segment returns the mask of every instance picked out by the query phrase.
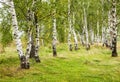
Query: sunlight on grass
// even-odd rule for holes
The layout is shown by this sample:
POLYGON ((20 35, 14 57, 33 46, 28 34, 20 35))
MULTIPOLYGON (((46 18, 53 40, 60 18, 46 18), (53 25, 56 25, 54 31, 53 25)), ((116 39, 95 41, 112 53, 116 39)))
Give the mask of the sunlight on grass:
MULTIPOLYGON (((119 71, 120 65, 120 57, 111 58, 111 51, 108 49, 98 46, 92 46, 91 49, 92 50, 86 51, 84 47, 81 46, 79 50, 78 51, 74 51, 74 50, 71 52, 69 51, 66 44, 61 44, 57 46, 58 53, 57 51, 58 56, 57 57, 53 57, 52 55, 52 51, 50 47, 41 47, 40 50, 39 54, 42 62, 41 63, 37 63, 33 60, 35 59, 30 59, 30 63, 31 67, 29 70, 26 70, 20 69, 19 64, 20 63, 19 60, 16 50, 10 47, 7 47, 5 53, 0 54, 0 82, 119 82, 120 80, 119 75, 120 77, 120 69, 119 71)), ((120 47, 118 47, 118 51, 120 48, 120 47)), ((120 51, 117 52, 120 54, 120 51)))

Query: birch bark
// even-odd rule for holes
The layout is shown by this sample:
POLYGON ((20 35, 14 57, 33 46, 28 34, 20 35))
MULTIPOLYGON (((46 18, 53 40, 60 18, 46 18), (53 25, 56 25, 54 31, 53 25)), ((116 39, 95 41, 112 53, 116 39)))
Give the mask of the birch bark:
POLYGON ((72 27, 71 14, 71 6, 70 8, 71 4, 70 0, 68 0, 68 17, 69 29, 68 38, 68 42, 69 50, 72 51, 72 47, 71 38, 72 31, 72 27))
POLYGON ((85 8, 83 8, 84 12, 84 22, 85 26, 84 24, 85 28, 86 40, 86 50, 89 50, 90 49, 89 40, 88 32, 87 21, 87 17, 85 8))
MULTIPOLYGON (((25 58, 28 58, 24 56, 24 54, 22 46, 21 37, 21 33, 20 33, 17 20, 16 13, 13 0, 9 0, 9 2, 11 6, 10 10, 12 17, 12 23, 13 29, 12 27, 15 43, 16 41, 17 50, 19 57, 21 61, 21 68, 25 69, 29 69, 29 63, 28 59, 25 58)), ((29 38, 29 40, 30 40, 30 39, 29 38)))
POLYGON ((116 12, 116 0, 112 0, 112 4, 111 15, 111 22, 112 36, 112 57, 114 57, 118 56, 117 51, 117 26, 116 28, 117 24, 116 26, 117 22, 116 19, 117 21, 116 12))
MULTIPOLYGON (((39 25, 38 25, 38 18, 37 18, 37 14, 35 13, 35 11, 32 11, 31 9, 29 9, 30 12, 29 12, 29 18, 30 20, 29 21, 31 25, 28 26, 32 26, 32 29, 33 31, 32 31, 32 35, 31 38, 32 40, 31 40, 31 44, 32 44, 31 51, 30 51, 30 57, 32 57, 35 58, 35 60, 36 62, 40 62, 40 59, 38 54, 38 51, 39 51, 39 46, 41 45, 39 44, 39 34, 40 32, 39 31, 41 30, 39 29, 39 25), (35 27, 35 32, 33 27, 35 27), (34 38, 34 34, 35 34, 35 38, 34 38), (34 40, 35 39, 35 40, 34 40)), ((33 2, 32 2, 32 6, 31 6, 32 9, 34 6, 36 2, 36 0, 33 0, 33 2)))
POLYGON ((53 56, 57 56, 56 46, 57 38, 56 33, 57 35, 56 24, 56 0, 54 0, 54 6, 55 8, 53 10, 54 15, 53 16, 53 37, 52 46, 53 52, 53 56))
MULTIPOLYGON (((100 41, 100 38, 99 31, 100 33, 99 28, 100 28, 99 23, 99 19, 98 17, 97 24, 97 45, 100 41)), ((99 11, 97 11, 97 15, 99 16, 99 11)))
POLYGON ((75 15, 73 11, 73 22, 72 27, 72 31, 74 38, 74 42, 75 50, 78 50, 78 41, 76 33, 74 29, 75 19, 75 15))
POLYGON ((36 33, 35 36, 36 45, 35 46, 35 58, 36 62, 40 62, 40 59, 38 53, 40 45, 39 41, 40 43, 39 37, 40 39, 39 35, 40 31, 38 23, 38 19, 36 14, 34 14, 35 26, 36 33))

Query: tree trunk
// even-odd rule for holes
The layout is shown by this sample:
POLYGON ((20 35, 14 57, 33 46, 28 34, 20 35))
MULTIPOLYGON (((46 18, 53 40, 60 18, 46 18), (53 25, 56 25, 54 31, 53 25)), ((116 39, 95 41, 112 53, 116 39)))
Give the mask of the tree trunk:
MULTIPOLYGON (((100 42, 100 37, 99 32, 100 34, 99 30, 100 28, 99 24, 99 20, 97 20, 97 44, 101 43, 100 42)), ((97 11, 97 15, 99 16, 99 11, 97 11)))
POLYGON ((19 30, 17 29, 19 29, 16 15, 16 12, 14 8, 15 8, 14 5, 14 4, 13 0, 10 0, 10 4, 11 6, 10 10, 12 17, 12 22, 13 28, 12 28, 15 41, 16 41, 17 50, 21 63, 21 68, 25 69, 29 69, 29 61, 26 60, 29 60, 25 58, 28 58, 24 56, 24 51, 23 53, 21 38, 20 40, 21 35, 19 30))
POLYGON ((84 35, 79 33, 78 31, 78 33, 79 39, 81 44, 84 46, 85 45, 84 40, 84 35))
POLYGON ((71 9, 70 8, 71 4, 70 0, 68 0, 68 16, 69 28, 68 38, 68 42, 69 50, 72 51, 72 47, 71 38, 72 28, 71 15, 70 17, 71 13, 71 9))
MULTIPOLYGON (((32 10, 28 8, 28 18, 29 28, 32 28, 32 32, 31 41, 31 45, 30 58, 35 58, 36 63, 37 62, 40 62, 39 55, 38 56, 39 44, 39 30, 38 21, 35 11, 32 11, 32 10), (31 27, 35 27, 35 30, 34 32, 34 28, 31 27), (35 38, 34 36, 35 33, 35 38), (34 39, 35 39, 35 40, 34 41, 34 39)), ((34 0, 33 1, 31 7, 33 8, 35 3, 37 2, 34 0)))
POLYGON ((117 23, 116 18, 117 20, 116 13, 116 0, 112 0, 112 4, 111 15, 111 22, 112 36, 112 57, 114 57, 118 56, 117 51, 117 26, 116 28, 117 24, 116 26, 117 23))
POLYGON ((38 53, 40 45, 39 40, 39 35, 40 31, 38 23, 37 14, 34 14, 35 25, 36 31, 35 38, 36 42, 35 49, 35 58, 36 62, 40 62, 40 59, 38 53))
POLYGON ((34 58, 35 54, 35 45, 33 35, 32 33, 31 40, 31 49, 30 54, 30 58, 34 58))
MULTIPOLYGON (((82 17, 82 24, 83 24, 82 32, 80 36, 81 44, 82 44, 82 46, 85 46, 85 26, 84 26, 84 13, 82 17)), ((80 33, 79 34, 80 34, 80 33)))
MULTIPOLYGON (((34 17, 33 13, 30 9, 29 7, 27 10, 27 18, 28 28, 31 28, 33 31, 32 26, 33 28, 33 17, 34 17)), ((34 34, 32 30, 31 37, 31 49, 29 57, 32 58, 34 58, 35 54, 35 49, 34 38, 33 34, 34 34)), ((27 32, 29 32, 28 30, 27 32)), ((33 2, 34 4, 34 1, 33 2)), ((33 5, 33 4, 32 3, 32 5, 33 5)), ((29 34, 28 35, 29 37, 29 34)))
POLYGON ((94 32, 92 28, 91 28, 90 32, 91 38, 91 45, 95 44, 94 43, 94 32))
POLYGON ((112 24, 112 20, 111 22, 112 18, 111 11, 109 9, 108 18, 108 38, 107 36, 108 40, 108 44, 107 42, 109 48, 111 49, 112 47, 112 27, 111 29, 112 25, 111 27, 112 24))
POLYGON ((74 42, 75 50, 78 50, 78 41, 76 33, 74 29, 75 19, 75 15, 73 11, 73 20, 72 31, 74 38, 74 42))
MULTIPOLYGON (((28 41, 27 45, 26 54, 25 53, 26 57, 26 60, 28 63, 29 64, 29 59, 31 48, 32 44, 31 43, 32 39, 31 38, 32 34, 31 33, 31 28, 28 28, 28 41)), ((28 65, 28 66, 29 66, 29 65, 28 65)))
POLYGON ((105 28, 102 24, 102 41, 103 47, 105 44, 106 36, 105 32, 105 28))
MULTIPOLYGON (((57 56, 56 46, 57 38, 56 33, 57 35, 56 24, 56 9, 55 4, 54 3, 54 5, 55 8, 53 10, 54 13, 53 18, 53 37, 52 46, 53 52, 53 56, 57 56)), ((56 0, 54 0, 54 2, 55 3, 56 3, 56 0)))
POLYGON ((85 7, 84 10, 84 24, 86 25, 84 25, 86 37, 86 50, 89 50, 90 48, 89 39, 88 32, 87 21, 87 17, 85 7))

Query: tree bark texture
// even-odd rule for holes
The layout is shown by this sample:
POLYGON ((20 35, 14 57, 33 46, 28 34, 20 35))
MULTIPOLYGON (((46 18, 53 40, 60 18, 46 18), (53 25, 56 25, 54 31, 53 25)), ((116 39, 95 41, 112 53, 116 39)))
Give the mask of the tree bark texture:
POLYGON ((116 26, 117 22, 116 19, 117 21, 116 12, 116 0, 112 0, 112 4, 111 15, 111 22, 112 36, 112 57, 114 57, 118 56, 117 51, 117 27, 116 26))

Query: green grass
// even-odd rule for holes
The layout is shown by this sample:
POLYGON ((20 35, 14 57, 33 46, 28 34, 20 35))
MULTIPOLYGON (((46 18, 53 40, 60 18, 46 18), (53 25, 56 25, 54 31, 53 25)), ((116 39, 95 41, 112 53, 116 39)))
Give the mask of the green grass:
MULTIPOLYGON (((58 56, 57 57, 53 57, 52 55, 52 51, 50 47, 44 47, 40 48, 40 50, 39 54, 41 59, 41 63, 37 63, 33 60, 35 59, 30 59, 30 64, 31 66, 29 70, 21 69, 20 70, 19 63, 20 63, 19 60, 16 50, 14 47, 7 47, 6 49, 6 53, 0 54, 0 82, 120 82, 120 57, 111 57, 111 51, 108 49, 98 46, 92 46, 91 49, 92 50, 86 51, 84 47, 80 47, 80 50, 76 51, 71 51, 73 52, 68 51, 67 45, 65 44, 59 44, 57 48, 58 54, 57 52, 58 56)), ((118 47, 118 54, 120 54, 120 47, 118 47)))

